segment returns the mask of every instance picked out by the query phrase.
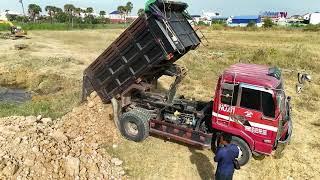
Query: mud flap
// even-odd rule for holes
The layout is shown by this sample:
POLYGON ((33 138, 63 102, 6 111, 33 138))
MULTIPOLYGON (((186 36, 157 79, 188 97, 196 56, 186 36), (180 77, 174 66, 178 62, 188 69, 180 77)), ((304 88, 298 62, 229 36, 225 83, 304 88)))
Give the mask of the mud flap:
POLYGON ((274 157, 277 159, 278 159, 282 158, 284 154, 283 152, 286 146, 290 143, 291 139, 293 126, 292 127, 292 122, 290 119, 289 123, 289 127, 284 140, 279 140, 278 142, 277 149, 276 149, 274 157))
POLYGON ((94 90, 89 78, 85 75, 83 77, 82 95, 82 102, 86 101, 87 96, 89 96, 94 90))
POLYGON ((121 108, 117 99, 113 98, 112 97, 111 104, 112 102, 113 112, 113 117, 115 125, 119 130, 120 125, 119 124, 119 118, 121 114, 120 115, 120 110, 121 108))

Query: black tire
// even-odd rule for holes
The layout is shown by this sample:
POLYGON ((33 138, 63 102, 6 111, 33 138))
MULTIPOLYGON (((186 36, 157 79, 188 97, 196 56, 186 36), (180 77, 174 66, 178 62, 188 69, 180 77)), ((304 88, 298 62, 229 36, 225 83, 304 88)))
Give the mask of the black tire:
POLYGON ((238 158, 238 159, 240 166, 243 166, 248 163, 252 156, 252 154, 251 150, 246 142, 240 138, 239 138, 235 136, 233 136, 232 139, 231 143, 237 145, 240 149, 242 152, 242 154, 240 158, 238 158))
POLYGON ((262 154, 260 155, 256 155, 252 154, 252 156, 255 160, 259 160, 260 161, 264 159, 265 159, 266 156, 262 154))
POLYGON ((136 142, 140 142, 147 138, 149 135, 149 126, 150 114, 144 109, 140 108, 138 109, 134 109, 121 115, 119 121, 119 122, 120 127, 119 128, 121 133, 124 137, 128 139, 136 142))

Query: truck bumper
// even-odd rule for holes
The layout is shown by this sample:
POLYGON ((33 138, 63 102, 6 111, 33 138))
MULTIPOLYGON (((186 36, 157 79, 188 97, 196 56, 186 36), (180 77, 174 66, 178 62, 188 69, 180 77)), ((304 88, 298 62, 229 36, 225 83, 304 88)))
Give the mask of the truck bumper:
POLYGON ((283 152, 286 146, 290 143, 293 129, 292 122, 290 119, 288 126, 289 125, 287 132, 285 136, 284 140, 278 140, 278 143, 277 148, 275 154, 276 158, 281 158, 283 156, 283 152))

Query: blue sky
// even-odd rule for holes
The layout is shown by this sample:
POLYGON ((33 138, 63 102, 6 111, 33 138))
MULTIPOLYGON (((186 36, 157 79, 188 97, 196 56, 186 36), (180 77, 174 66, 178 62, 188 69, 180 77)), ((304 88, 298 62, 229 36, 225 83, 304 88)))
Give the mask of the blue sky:
MULTIPOLYGON (((320 0, 182 0, 190 4, 189 11, 192 14, 201 14, 202 10, 209 11, 220 12, 222 16, 237 15, 253 15, 263 11, 287 11, 291 15, 298 14, 302 14, 310 12, 320 11, 320 0)), ((26 7, 31 3, 39 4, 43 8, 47 5, 53 5, 63 7, 64 4, 69 3, 73 4, 78 7, 92 7, 99 12, 101 10, 105 10, 108 12, 110 12, 120 5, 124 4, 129 0, 23 0, 26 7)), ((13 10, 21 12, 21 7, 17 0, 0 0, 0 11, 7 9, 13 10)), ((133 2, 134 6, 133 14, 136 14, 137 10, 144 7, 145 0, 130 0, 133 2)))

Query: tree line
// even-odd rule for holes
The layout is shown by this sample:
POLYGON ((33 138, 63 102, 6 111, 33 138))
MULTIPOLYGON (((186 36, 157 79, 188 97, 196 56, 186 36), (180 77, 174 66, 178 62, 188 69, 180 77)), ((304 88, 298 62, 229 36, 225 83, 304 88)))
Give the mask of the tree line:
MULTIPOLYGON (((27 8, 28 8, 28 16, 15 16, 9 15, 7 16, 10 21, 29 22, 37 23, 38 22, 50 22, 51 24, 56 23, 67 23, 72 25, 76 23, 78 24, 81 23, 95 24, 102 23, 108 23, 111 21, 107 18, 105 18, 106 12, 103 10, 99 11, 99 16, 93 16, 94 9, 92 7, 88 7, 85 9, 79 8, 72 4, 65 4, 62 8, 54 6, 49 5, 42 9, 39 5, 35 4, 29 4, 27 8), (41 12, 46 12, 49 16, 41 16, 41 12)), ((132 2, 128 2, 124 5, 117 6, 117 10, 124 19, 132 12, 133 6, 132 2)), ((143 9, 138 10, 138 16, 144 13, 143 9)))

